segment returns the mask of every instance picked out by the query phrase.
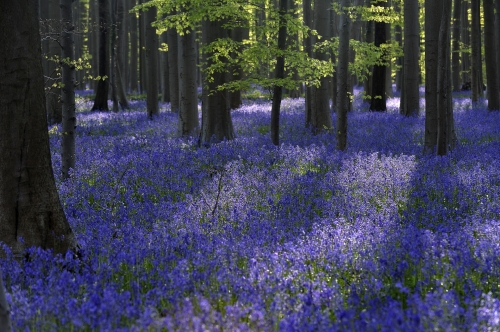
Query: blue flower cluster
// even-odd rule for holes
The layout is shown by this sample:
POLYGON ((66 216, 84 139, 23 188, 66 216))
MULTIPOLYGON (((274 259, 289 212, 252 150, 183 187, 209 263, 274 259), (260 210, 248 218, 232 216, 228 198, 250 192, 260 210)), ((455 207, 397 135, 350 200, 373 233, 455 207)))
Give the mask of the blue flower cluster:
MULTIPOLYGON (((29 331, 107 330, 120 331, 162 330, 175 331, 491 331, 500 329, 500 115, 457 97, 454 104, 459 147, 446 157, 423 155, 424 117, 401 117, 396 110, 386 113, 350 112, 347 152, 335 151, 335 135, 328 133, 313 135, 304 128, 303 99, 282 101, 281 146, 272 146, 269 136, 270 102, 254 101, 232 112, 237 139, 206 148, 197 148, 195 139, 176 138, 177 119, 164 104, 158 119, 148 121, 142 102, 134 103, 135 110, 117 113, 78 112, 77 166, 68 182, 57 179, 61 201, 82 250, 81 256, 55 256, 39 249, 31 249, 29 261, 20 263, 8 256, 1 263, 15 330, 29 331)), ((60 174, 60 127, 50 128, 55 174, 60 174)))

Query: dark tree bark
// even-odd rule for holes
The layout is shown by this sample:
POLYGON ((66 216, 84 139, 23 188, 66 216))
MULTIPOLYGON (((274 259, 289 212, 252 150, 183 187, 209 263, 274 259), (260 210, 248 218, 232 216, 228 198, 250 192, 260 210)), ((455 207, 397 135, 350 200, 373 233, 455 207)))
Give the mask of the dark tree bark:
MULTIPOLYGON (((129 13, 130 31, 130 86, 130 90, 133 94, 139 91, 138 84, 139 79, 138 76, 138 60, 139 56, 138 51, 138 21, 137 16, 135 12, 129 13)), ((136 0, 128 0, 129 4, 129 8, 133 8, 136 4, 136 0)))
POLYGON ((60 0, 60 9, 61 21, 63 29, 61 35, 61 43, 62 49, 61 56, 63 60, 62 65, 62 102, 63 106, 62 115, 62 175, 63 179, 69 178, 70 169, 75 169, 75 135, 76 121, 75 98, 75 67, 68 62, 74 60, 74 43, 73 38, 74 32, 74 28, 72 9, 72 0, 60 0))
MULTIPOLYGON (((498 84, 500 85, 500 0, 496 0, 495 3, 495 19, 496 43, 497 75, 498 84)), ((500 95, 500 90, 499 93, 500 95)))
POLYGON ((108 25, 110 21, 109 18, 109 0, 98 0, 99 18, 99 74, 100 78, 97 84, 97 89, 93 107, 92 106, 92 111, 98 110, 99 111, 109 111, 108 104, 109 82, 110 69, 109 56, 109 29, 108 25))
MULTIPOLYGON (((305 97, 305 121, 306 127, 311 126, 312 112, 312 101, 314 92, 314 88, 310 86, 306 86, 305 97)), ((313 27, 311 8, 311 0, 303 0, 303 17, 305 25, 309 27, 312 31, 313 27)), ((313 56, 313 41, 312 37, 309 33, 304 39, 304 48, 310 58, 314 57, 313 56)))
POLYGON ((418 0, 407 0, 404 4, 404 73, 404 79, 403 90, 404 98, 401 99, 401 113, 407 116, 418 115, 419 111, 419 76, 420 72, 419 67, 419 47, 420 43, 419 24, 419 9, 418 0))
MULTIPOLYGON (((402 87, 403 79, 402 71, 403 61, 404 61, 403 57, 398 57, 396 60, 397 69, 396 72, 396 91, 402 91, 402 87)), ((403 43, 402 38, 403 34, 401 25, 395 25, 394 28, 394 36, 395 40, 401 48, 402 46, 403 48, 403 43)), ((395 3, 395 10, 397 13, 401 13, 401 9, 399 4, 395 3)))
POLYGON ((341 27, 339 34, 339 48, 338 52, 337 79, 337 104, 336 108, 337 120, 336 126, 337 140, 337 149, 342 151, 346 149, 347 145, 347 114, 349 107, 349 87, 347 82, 349 54, 349 35, 351 20, 347 12, 347 8, 352 3, 348 0, 341 0, 341 13, 340 17, 341 27))
POLYGON ((113 68, 114 86, 120 107, 127 110, 129 106, 126 94, 124 81, 125 71, 123 70, 124 66, 125 50, 126 34, 126 27, 124 23, 125 17, 125 0, 113 0, 116 7, 114 23, 114 28, 116 29, 115 46, 115 63, 113 68))
POLYGON ((487 88, 488 110, 500 110, 499 87, 497 66, 499 65, 496 61, 496 41, 494 7, 493 0, 483 0, 484 22, 484 42, 485 54, 486 72, 487 88))
POLYGON ((38 19, 36 11, 36 2, 30 0, 8 1, 2 0, 2 10, 0 10, 0 92, 0 152, 2 158, 0 162, 0 241, 11 247, 15 257, 20 258, 26 248, 34 246, 45 248, 53 248, 55 252, 63 253, 77 245, 60 203, 53 174, 48 137, 43 76, 41 60, 41 44, 38 19))
POLYGON ((438 77, 437 79, 438 64, 439 32, 441 19, 442 7, 442 3, 434 0, 425 0, 425 10, 425 70, 426 74, 425 89, 425 104, 426 102, 425 117, 424 151, 428 153, 434 153, 437 143, 438 108, 437 103, 438 77))
MULTIPOLYGON (((313 98, 313 102, 311 112, 311 127, 314 132, 319 132, 331 129, 332 127, 332 122, 329 101, 329 85, 332 77, 330 76, 320 78, 320 86, 316 87, 313 98)), ((316 30, 321 37, 321 41, 328 40, 330 36, 329 11, 330 4, 324 0, 315 0, 314 17, 314 25, 316 30)), ((323 52, 317 51, 313 53, 315 58, 322 61, 330 61, 329 52, 323 52)))
MULTIPOLYGON (((169 72, 168 52, 161 51, 161 66, 162 88, 162 95, 161 99, 162 103, 166 103, 171 101, 170 96, 169 72)), ((168 44, 167 36, 167 32, 163 32, 160 36, 161 44, 168 44)))
POLYGON ((168 52, 167 51, 169 70, 169 87, 171 107, 171 111, 178 114, 179 108, 179 93, 178 70, 178 42, 177 31, 172 28, 167 30, 168 52))
POLYGON ((179 67, 178 71, 179 91, 179 111, 178 132, 179 136, 186 136, 193 135, 199 126, 198 113, 198 103, 196 78, 197 80, 196 63, 197 53, 196 48, 195 35, 194 31, 184 31, 184 34, 178 36, 178 61, 179 67))
MULTIPOLYGON (((461 27, 461 31, 460 35, 462 44, 464 48, 470 47, 470 42, 469 19, 468 14, 469 4, 469 0, 462 0, 461 7, 461 21, 460 19, 461 27)), ((461 55, 461 65, 462 73, 461 78, 462 82, 471 82, 470 69, 471 63, 470 56, 470 52, 463 52, 461 55)))
POLYGON ((461 91, 460 72, 460 32, 461 10, 461 6, 462 0, 454 0, 453 18, 452 35, 452 73, 453 91, 461 91))
MULTIPOLYGON (((217 91, 216 88, 226 82, 226 73, 214 73, 213 77, 213 81, 208 81, 206 75, 203 75, 202 98, 202 122, 199 143, 200 146, 209 146, 210 144, 220 142, 224 140, 231 140, 235 137, 230 110, 227 91, 217 91)), ((203 44, 207 45, 220 38, 228 38, 227 32, 223 27, 223 22, 219 21, 204 21, 202 31, 203 44)), ((210 54, 204 54, 204 62, 209 66, 213 63, 209 58, 210 54)))
POLYGON ((451 106, 450 100, 452 97, 451 91, 450 40, 450 22, 452 7, 452 0, 443 0, 443 7, 439 34, 438 67, 438 124, 437 147, 437 155, 446 155, 451 148, 452 134, 450 130, 450 123, 452 120, 450 117, 450 104, 451 106))
POLYGON ((482 67, 481 62, 481 46, 480 23, 480 4, 479 0, 471 0, 471 78, 472 102, 477 102, 482 91, 482 81, 480 81, 480 72, 482 67))
MULTIPOLYGON (((54 84, 60 83, 60 78, 57 74, 58 68, 58 63, 54 60, 48 60, 48 73, 47 84, 50 88, 47 92, 46 104, 47 110, 49 124, 62 123, 62 118, 61 89, 59 87, 55 87, 54 84)), ((49 9, 49 21, 51 35, 49 39, 49 56, 53 57, 61 55, 61 51, 58 34, 60 33, 60 21, 59 0, 46 0, 50 2, 49 9)))
MULTIPOLYGON (((370 108, 371 111, 380 111, 382 112, 387 110, 386 103, 386 66, 379 65, 375 65, 373 69, 372 82, 372 92, 370 108)), ((375 22, 374 24, 375 28, 374 33, 374 44, 378 47, 382 44, 386 42, 386 23, 382 22, 375 22)))
MULTIPOLYGON (((279 85, 274 86, 271 114, 271 138, 274 145, 279 146, 279 128, 280 108, 282 97, 282 91, 283 87, 279 85)), ((288 0, 279 0, 279 15, 278 49, 283 52, 286 48, 286 33, 287 33, 285 16, 288 10, 288 0)), ((284 63, 285 59, 283 53, 277 57, 277 61, 275 69, 275 79, 284 79, 284 63)))
POLYGON ((146 10, 144 20, 145 20, 146 46, 145 52, 146 60, 147 84, 147 114, 150 119, 159 114, 158 99, 159 95, 158 80, 158 35, 156 32, 156 28, 151 25, 156 19, 157 9, 153 6, 146 10))

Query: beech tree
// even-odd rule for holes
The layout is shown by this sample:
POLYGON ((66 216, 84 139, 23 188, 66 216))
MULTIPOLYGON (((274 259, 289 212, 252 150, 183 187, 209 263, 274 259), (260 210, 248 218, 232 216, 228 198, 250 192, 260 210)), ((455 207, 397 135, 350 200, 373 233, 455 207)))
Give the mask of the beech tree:
POLYGON ((147 114, 150 119, 159 114, 158 99, 159 94, 158 83, 158 35, 155 28, 152 23, 156 21, 157 12, 156 7, 151 7, 146 10, 144 19, 145 21, 146 45, 145 51, 146 59, 146 68, 147 86, 146 90, 147 94, 147 114))
MULTIPOLYGON (((386 100, 386 66, 381 64, 377 64, 373 66, 372 85, 372 93, 370 106, 370 110, 375 111, 387 111, 386 100)), ((376 47, 379 47, 387 41, 386 34, 386 23, 383 21, 376 21, 374 24, 374 43, 376 47)), ((385 6, 387 3, 380 3, 379 5, 385 6)))
POLYGON ((27 0, 10 1, 0 0, 1 7, 0 14, 0 96, 0 152, 2 158, 0 164, 0 241, 11 248, 15 257, 21 257, 26 248, 36 246, 48 249, 52 248, 55 252, 62 253, 76 246, 75 238, 63 212, 56 187, 52 168, 47 127, 44 87, 41 58, 41 43, 36 1, 27 0))
POLYGON ((500 98, 497 67, 498 65, 496 57, 496 41, 494 9, 493 0, 483 0, 484 26, 484 42, 485 54, 486 72, 487 88, 488 110, 500 110, 500 98))
POLYGON ((481 47, 480 24, 480 0, 471 0, 471 78, 472 102, 478 102, 479 97, 482 93, 482 87, 481 76, 480 72, 482 67, 481 58, 481 47))
POLYGON ((407 116, 414 115, 418 115, 419 111, 419 55, 420 36, 419 33, 419 19, 418 0, 407 0, 404 4, 404 70, 403 74, 404 81, 400 107, 401 113, 407 116))
POLYGON ((338 65, 337 63, 337 103, 336 107, 337 121, 336 127, 337 139, 337 150, 345 150, 347 146, 347 114, 349 107, 349 98, 348 91, 349 87, 347 82, 349 51, 349 36, 351 20, 347 11, 350 4, 351 4, 349 0, 342 0, 340 9, 341 13, 340 18, 340 22, 341 26, 339 34, 338 65))
POLYGON ((109 29, 108 25, 110 21, 109 16, 109 0, 98 0, 99 24, 99 60, 98 71, 99 81, 98 79, 96 94, 92 111, 96 110, 101 111, 109 111, 108 103, 109 83, 108 77, 110 73, 109 50, 109 29))

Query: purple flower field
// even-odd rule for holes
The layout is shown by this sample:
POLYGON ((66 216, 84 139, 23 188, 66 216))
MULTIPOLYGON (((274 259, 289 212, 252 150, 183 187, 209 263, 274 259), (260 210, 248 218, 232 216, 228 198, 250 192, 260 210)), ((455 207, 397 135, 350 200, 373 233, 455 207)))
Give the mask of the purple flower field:
POLYGON ((78 115, 77 168, 68 182, 60 182, 60 127, 49 128, 55 173, 62 203, 83 252, 81 259, 33 250, 30 261, 21 265, 11 257, 1 262, 14 328, 20 331, 449 331, 500 331, 500 112, 488 112, 483 104, 472 107, 469 99, 456 94, 455 117, 459 146, 447 157, 423 155, 424 116, 408 118, 399 115, 399 98, 388 99, 388 113, 372 113, 357 99, 349 116, 348 151, 335 151, 336 135, 327 133, 314 136, 304 128, 304 99, 282 101, 281 147, 272 146, 269 135, 270 102, 249 102, 232 113, 237 139, 198 150, 195 140, 176 138, 177 119, 165 104, 158 119, 147 121, 144 102, 131 102, 133 110, 119 113, 88 112, 89 104, 81 103, 78 115))

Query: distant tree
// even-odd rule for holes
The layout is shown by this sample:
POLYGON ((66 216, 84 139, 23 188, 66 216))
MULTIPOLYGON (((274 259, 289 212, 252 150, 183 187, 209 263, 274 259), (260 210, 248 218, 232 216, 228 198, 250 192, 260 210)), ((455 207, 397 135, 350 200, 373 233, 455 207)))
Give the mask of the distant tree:
POLYGON ((46 83, 48 90, 46 101, 48 120, 50 124, 61 123, 62 121, 62 115, 61 92, 59 84, 60 80, 57 61, 59 58, 61 51, 59 36, 61 28, 60 19, 59 0, 47 0, 49 3, 49 16, 47 36, 43 39, 48 40, 49 46, 49 51, 48 55, 52 58, 48 62, 48 69, 46 83))
POLYGON ((192 135, 199 126, 198 113, 197 80, 197 68, 196 63, 197 57, 195 31, 191 30, 187 30, 178 35, 178 56, 179 106, 178 135, 183 136, 192 135))
MULTIPOLYGON (((280 108, 282 96, 282 91, 283 87, 279 85, 275 85, 273 92, 273 96, 271 114, 271 138, 274 145, 279 146, 279 128, 280 108)), ((286 51, 286 40, 287 32, 285 15, 287 14, 288 8, 288 0, 279 0, 279 21, 278 44, 278 49, 282 51, 286 51)), ((275 69, 275 79, 284 79, 284 68, 285 58, 284 54, 280 54, 277 58, 275 69)))
POLYGON ((407 116, 418 115, 419 111, 419 78, 420 74, 419 65, 419 49, 420 45, 419 22, 419 7, 418 0, 407 0, 404 4, 404 81, 401 102, 400 112, 407 116))
POLYGON ((12 249, 15 257, 20 258, 26 248, 34 246, 53 249, 58 253, 63 253, 76 246, 75 238, 67 221, 59 199, 52 168, 46 117, 44 85, 41 60, 41 43, 36 1, 27 0, 11 1, 2 0, 0 14, 0 100, 0 154, 2 158, 0 162, 0 240, 12 249))
MULTIPOLYGON (((386 66, 379 63, 373 66, 372 85, 372 93, 370 106, 370 110, 375 111, 387 111, 386 100, 386 66)), ((374 43, 376 47, 379 47, 387 41, 386 34, 386 23, 383 21, 376 21, 374 24, 374 43)), ((377 5, 385 6, 387 4, 382 2, 377 5)))
POLYGON ((345 150, 347 146, 347 114, 349 107, 349 100, 348 89, 349 89, 347 81, 349 56, 349 35, 351 20, 348 12, 348 8, 351 4, 351 1, 347 0, 341 0, 340 17, 340 22, 341 26, 339 34, 338 60, 337 67, 337 103, 336 107, 337 121, 336 125, 337 141, 337 150, 345 150))
MULTIPOLYGON (((161 93, 162 95, 161 100, 164 104, 171 101, 170 96, 169 71, 168 52, 162 50, 160 59, 161 63, 161 73, 162 83, 161 93)), ((167 31, 164 31, 160 36, 160 46, 168 45, 167 31)))
POLYGON ((109 14, 109 0, 98 0, 99 22, 99 67, 98 74, 100 78, 98 81, 96 94, 92 111, 98 110, 99 111, 109 111, 108 103, 109 83, 110 68, 109 55, 109 21, 110 23, 109 14))
POLYGON ((4 289, 2 273, 1 268, 0 270, 0 331, 7 332, 13 331, 12 330, 12 326, 10 318, 10 308, 7 302, 4 289))
MULTIPOLYGON (((139 38, 138 31, 138 21, 136 11, 129 14, 130 29, 129 27, 130 35, 130 74, 129 78, 130 90, 132 92, 138 92, 139 90, 138 83, 139 79, 138 74, 139 70, 138 65, 139 54, 138 53, 138 42, 139 38)), ((128 0, 129 8, 133 8, 137 4, 137 0, 128 0)))
MULTIPOLYGON (((315 88, 312 86, 306 86, 305 101, 305 122, 306 126, 310 126, 312 122, 312 100, 314 97, 315 88)), ((311 0, 303 0, 303 17, 304 23, 308 28, 312 30, 314 28, 313 24, 311 4, 311 0)), ((310 34, 306 34, 303 39, 304 41, 304 49, 310 59, 313 57, 313 38, 310 34)))
POLYGON ((171 111, 175 113, 179 112, 179 96, 178 63, 178 36, 177 32, 175 28, 172 27, 167 30, 167 35, 168 53, 167 51, 169 70, 169 87, 171 107, 171 111))
POLYGON ((156 7, 151 7, 146 10, 144 17, 145 23, 145 32, 146 36, 145 47, 147 82, 147 111, 148 117, 152 119, 155 116, 159 114, 158 99, 159 95, 158 80, 158 35, 153 24, 156 20, 157 12, 156 7))
POLYGON ((438 109, 437 100, 438 80, 437 76, 438 68, 439 31, 440 27, 442 8, 442 2, 433 0, 425 0, 425 71, 426 75, 425 86, 425 125, 424 150, 428 153, 434 153, 436 148, 438 130, 437 126, 438 122, 438 109))
POLYGON ((498 66, 496 55, 496 40, 494 11, 495 11, 493 0, 483 0, 484 22, 484 42, 485 56, 486 72, 487 88, 488 110, 500 110, 500 98, 497 66, 498 66))
MULTIPOLYGON (((319 81, 319 86, 316 87, 312 97, 311 114, 311 125, 314 132, 319 132, 331 129, 332 127, 332 123, 329 100, 329 85, 333 75, 328 75, 320 78, 319 81)), ((318 35, 317 39, 321 38, 322 39, 317 41, 328 41, 330 37, 330 16, 329 9, 331 5, 327 0, 316 0, 314 4, 314 25, 318 35)), ((312 53, 316 59, 327 62, 330 62, 330 54, 329 50, 322 50, 318 49, 312 53)))
POLYGON ((480 23, 480 0, 471 0, 471 84, 472 96, 471 98, 473 102, 478 102, 479 97, 482 93, 482 85, 481 76, 480 72, 482 67, 481 58, 481 46, 480 23))
POLYGON ((75 169, 75 138, 76 122, 75 89, 75 67, 73 63, 74 59, 74 43, 73 36, 75 27, 74 27, 72 7, 73 0, 60 0, 60 14, 62 26, 61 40, 62 76, 62 102, 63 106, 62 115, 62 173, 63 180, 69 178, 70 174, 70 169, 75 169))
POLYGON ((452 39, 452 73, 453 91, 461 91, 460 72, 460 43, 461 21, 461 10, 462 0, 454 0, 453 9, 452 39))

